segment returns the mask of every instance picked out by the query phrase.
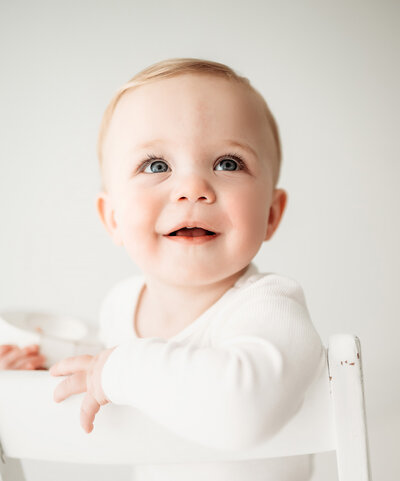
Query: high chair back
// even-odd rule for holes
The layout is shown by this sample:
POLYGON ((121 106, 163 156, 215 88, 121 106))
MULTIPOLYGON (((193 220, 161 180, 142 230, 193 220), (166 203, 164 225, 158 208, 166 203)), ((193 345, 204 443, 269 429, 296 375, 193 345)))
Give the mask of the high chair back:
POLYGON ((53 391, 61 379, 52 377, 47 371, 0 371, 0 470, 2 481, 21 481, 25 479, 20 459, 28 459, 78 463, 118 465, 231 461, 235 461, 336 451, 339 481, 371 481, 370 474, 360 344, 358 337, 351 335, 335 335, 330 337, 326 356, 299 410, 277 434, 251 449, 232 451, 212 449, 179 437, 134 408, 109 404, 102 407, 97 415, 93 432, 87 435, 79 425, 80 406, 83 394, 76 395, 58 404, 53 401, 53 391))

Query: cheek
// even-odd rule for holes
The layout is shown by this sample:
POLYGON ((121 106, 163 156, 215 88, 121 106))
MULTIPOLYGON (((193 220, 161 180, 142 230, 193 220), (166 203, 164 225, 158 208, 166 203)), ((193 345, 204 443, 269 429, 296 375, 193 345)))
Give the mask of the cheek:
POLYGON ((244 189, 236 192, 235 196, 230 196, 227 200, 226 209, 227 215, 231 223, 231 228, 235 231, 235 235, 239 235, 239 238, 245 242, 249 242, 249 237, 256 242, 262 241, 266 232, 268 221, 268 196, 266 190, 263 186, 257 186, 252 188, 244 189))
POLYGON ((123 235, 126 241, 134 239, 140 240, 139 239, 155 233, 155 223, 158 211, 157 206, 153 198, 149 195, 138 193, 132 193, 126 197, 121 205, 121 224, 123 235))

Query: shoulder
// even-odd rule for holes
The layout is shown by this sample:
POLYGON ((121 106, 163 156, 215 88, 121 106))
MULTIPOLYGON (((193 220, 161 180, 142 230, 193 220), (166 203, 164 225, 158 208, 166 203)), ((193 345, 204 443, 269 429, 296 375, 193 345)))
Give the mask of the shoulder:
POLYGON ((298 281, 288 276, 275 273, 255 273, 247 278, 233 293, 228 299, 213 326, 213 336, 216 341, 239 335, 250 335, 263 337, 267 339, 275 339, 280 345, 295 342, 301 346, 300 338, 306 339, 319 345, 320 340, 314 326, 307 306, 303 289, 298 281))
POLYGON ((247 300, 248 303, 258 300, 263 301, 280 298, 282 302, 286 298, 294 301, 302 305, 306 305, 304 290, 298 281, 291 277, 276 273, 261 273, 257 272, 247 277, 245 281, 236 287, 236 291, 233 297, 243 302, 247 300))

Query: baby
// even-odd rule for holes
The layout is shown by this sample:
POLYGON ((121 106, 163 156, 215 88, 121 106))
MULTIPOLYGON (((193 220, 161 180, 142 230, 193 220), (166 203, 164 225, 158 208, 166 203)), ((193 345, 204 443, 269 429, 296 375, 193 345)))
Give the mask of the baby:
MULTIPOLYGON (((129 256, 144 272, 118 282, 104 298, 100 311, 101 336, 107 348, 96 356, 80 356, 63 360, 51 367, 50 373, 55 376, 69 376, 56 387, 54 398, 58 403, 73 394, 84 392, 81 413, 81 425, 86 432, 91 432, 95 416, 101 406, 109 402, 133 406, 177 434, 202 445, 225 450, 247 449, 272 436, 296 413, 324 358, 324 346, 310 319, 302 288, 295 280, 275 273, 260 273, 252 260, 264 242, 270 239, 278 227, 287 202, 287 192, 276 187, 279 178, 281 151, 277 125, 263 97, 241 76, 225 65, 200 59, 178 58, 159 62, 140 72, 116 93, 105 112, 101 126, 98 147, 102 185, 96 201, 101 222, 117 246, 124 246, 129 256)), ((135 467, 135 480, 245 480, 304 481, 311 477, 311 455, 298 457, 223 463, 140 465, 135 467)))

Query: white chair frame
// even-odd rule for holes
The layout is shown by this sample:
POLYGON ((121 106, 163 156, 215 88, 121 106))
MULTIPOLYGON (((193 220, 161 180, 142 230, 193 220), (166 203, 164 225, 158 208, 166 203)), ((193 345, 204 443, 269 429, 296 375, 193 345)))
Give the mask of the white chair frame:
POLYGON ((109 404, 102 407, 96 417, 94 432, 85 434, 79 424, 80 405, 83 394, 73 396, 58 404, 53 401, 53 392, 60 379, 52 377, 47 371, 0 371, 0 474, 2 481, 25 481, 20 459, 26 459, 95 464, 120 465, 232 461, 256 459, 336 451, 339 481, 371 481, 362 370, 360 341, 356 336, 344 334, 330 336, 328 346, 327 355, 299 410, 277 434, 252 449, 231 451, 211 449, 179 437, 134 408, 109 404))

